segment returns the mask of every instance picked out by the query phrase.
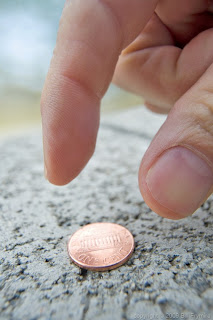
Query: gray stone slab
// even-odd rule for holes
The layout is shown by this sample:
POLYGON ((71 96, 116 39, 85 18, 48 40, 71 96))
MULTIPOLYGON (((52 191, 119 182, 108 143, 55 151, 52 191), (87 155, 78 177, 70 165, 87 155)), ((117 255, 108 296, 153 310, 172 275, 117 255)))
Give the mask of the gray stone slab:
POLYGON ((212 196, 192 217, 177 221, 167 220, 158 216, 147 207, 140 195, 137 183, 137 172, 142 157, 152 137, 166 117, 154 115, 140 107, 118 114, 114 114, 104 117, 99 134, 96 152, 86 168, 75 181, 64 187, 57 187, 49 184, 43 177, 42 149, 40 132, 12 138, 1 142, 0 169, 0 320, 38 320, 95 319, 101 320, 134 319, 212 319, 213 309, 213 275, 212 250, 213 200, 212 196), (128 228, 134 236, 136 245, 134 253, 129 261, 118 269, 106 272, 83 271, 72 263, 68 257, 66 245, 71 234, 84 224, 102 221, 118 223, 128 228))

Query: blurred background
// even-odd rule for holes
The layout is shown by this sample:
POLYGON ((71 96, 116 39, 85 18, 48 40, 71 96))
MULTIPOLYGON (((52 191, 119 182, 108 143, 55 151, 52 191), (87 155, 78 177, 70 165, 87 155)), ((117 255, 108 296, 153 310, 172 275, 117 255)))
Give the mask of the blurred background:
MULTIPOLYGON (((59 21, 64 4, 64 0, 0 0, 0 38, 1 42, 0 59, 0 137, 22 130, 40 125, 40 96, 44 81, 48 68, 55 43, 59 21)), ((142 103, 142 99, 111 85, 102 102, 102 112, 111 112, 123 108, 127 108, 142 103)))

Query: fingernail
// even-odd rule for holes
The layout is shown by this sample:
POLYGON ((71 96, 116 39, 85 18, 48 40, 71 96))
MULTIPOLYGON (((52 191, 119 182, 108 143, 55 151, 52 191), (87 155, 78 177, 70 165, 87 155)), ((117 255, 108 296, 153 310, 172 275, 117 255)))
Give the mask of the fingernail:
POLYGON ((149 169, 146 179, 147 185, 153 197, 159 204, 176 213, 181 217, 185 217, 191 215, 205 200, 213 184, 213 172, 207 163, 193 152, 186 148, 182 147, 175 147, 164 152, 153 166, 149 169))

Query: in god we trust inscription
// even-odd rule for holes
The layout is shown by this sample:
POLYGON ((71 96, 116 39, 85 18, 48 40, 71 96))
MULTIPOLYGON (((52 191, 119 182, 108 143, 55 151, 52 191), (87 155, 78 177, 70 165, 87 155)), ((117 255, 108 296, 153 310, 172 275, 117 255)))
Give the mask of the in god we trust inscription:
POLYGON ((118 267, 125 263, 131 256, 133 252, 134 248, 134 240, 132 235, 127 229, 122 226, 117 224, 111 223, 100 222, 86 225, 74 233, 69 240, 68 245, 68 252, 70 257, 75 264, 82 268, 95 271, 104 271, 113 269, 118 267))

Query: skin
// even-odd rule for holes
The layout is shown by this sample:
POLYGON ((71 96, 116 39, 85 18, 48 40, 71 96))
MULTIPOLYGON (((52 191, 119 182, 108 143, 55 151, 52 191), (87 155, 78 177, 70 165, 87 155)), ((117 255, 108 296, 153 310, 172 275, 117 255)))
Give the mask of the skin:
MULTIPOLYGON (((213 2, 205 0, 115 0, 68 0, 65 4, 60 23, 56 45, 44 87, 41 102, 45 171, 47 179, 52 183, 58 185, 67 184, 77 176, 87 163, 94 151, 99 123, 100 102, 111 81, 121 87, 144 97, 148 108, 155 112, 170 114, 155 137, 142 160, 139 172, 139 188, 146 203, 157 213, 166 218, 179 219, 192 214, 213 191, 213 28, 213 2), (154 180, 148 178, 150 170, 165 153, 175 147, 181 167, 184 162, 189 171, 184 169, 189 180, 196 185, 195 194, 199 194, 200 189, 206 190, 202 197, 202 201, 198 201, 195 208, 192 199, 182 205, 182 197, 176 204, 163 193, 155 195, 157 186, 166 179, 164 171, 158 172, 154 180), (193 178, 190 172, 191 163, 194 171, 201 174, 193 178), (150 182, 157 184, 150 187, 150 182), (185 157, 191 157, 188 162, 185 157), (199 167, 197 172, 195 165, 199 167)), ((171 157, 171 175, 176 160, 171 157)))

